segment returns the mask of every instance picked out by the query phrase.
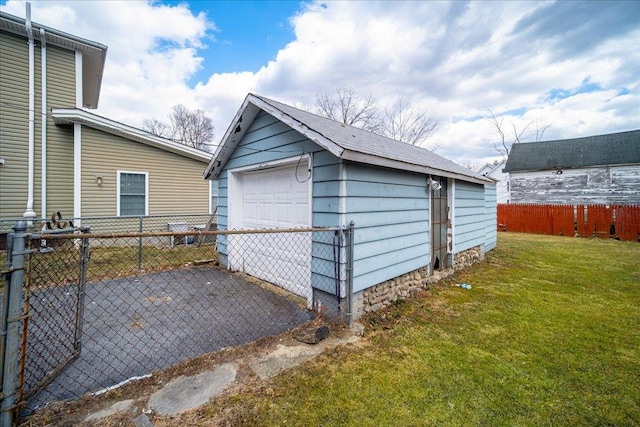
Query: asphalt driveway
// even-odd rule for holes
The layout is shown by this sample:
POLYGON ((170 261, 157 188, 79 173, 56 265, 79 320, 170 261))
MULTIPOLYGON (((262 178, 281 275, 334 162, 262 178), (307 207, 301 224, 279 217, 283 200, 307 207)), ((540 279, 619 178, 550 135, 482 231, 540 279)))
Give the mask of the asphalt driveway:
POLYGON ((188 358, 253 341, 259 338, 285 332, 312 319, 314 315, 290 300, 230 273, 216 268, 196 268, 192 267, 87 284, 85 297, 80 299, 77 287, 66 286, 34 291, 30 299, 31 306, 28 333, 26 390, 33 388, 43 375, 58 367, 69 351, 73 351, 73 341, 80 336, 80 353, 51 382, 28 400, 27 412, 51 401, 74 399, 87 392, 93 392, 113 385, 132 377, 144 375, 154 370, 168 367, 188 358), (79 327, 75 328, 78 307, 84 310, 79 327))

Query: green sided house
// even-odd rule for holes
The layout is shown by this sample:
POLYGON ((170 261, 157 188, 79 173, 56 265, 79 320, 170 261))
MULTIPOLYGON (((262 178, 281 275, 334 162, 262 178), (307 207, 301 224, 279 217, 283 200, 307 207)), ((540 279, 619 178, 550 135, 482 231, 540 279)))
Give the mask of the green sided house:
POLYGON ((69 34, 0 12, 0 219, 31 218, 46 218, 59 211, 67 218, 103 216, 160 215, 197 213, 206 214, 211 212, 213 184, 202 179, 201 174, 211 157, 209 153, 186 146, 86 111, 97 107, 107 51, 107 46, 69 34))

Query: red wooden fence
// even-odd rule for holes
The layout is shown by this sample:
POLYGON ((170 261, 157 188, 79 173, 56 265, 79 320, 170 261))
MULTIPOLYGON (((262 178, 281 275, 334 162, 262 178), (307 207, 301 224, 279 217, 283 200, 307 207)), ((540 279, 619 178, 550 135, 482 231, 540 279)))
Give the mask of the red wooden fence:
POLYGON ((629 241, 640 241, 640 205, 627 206, 619 205, 546 205, 522 204, 498 204, 498 230, 508 231, 555 235, 591 237, 612 238, 629 241))

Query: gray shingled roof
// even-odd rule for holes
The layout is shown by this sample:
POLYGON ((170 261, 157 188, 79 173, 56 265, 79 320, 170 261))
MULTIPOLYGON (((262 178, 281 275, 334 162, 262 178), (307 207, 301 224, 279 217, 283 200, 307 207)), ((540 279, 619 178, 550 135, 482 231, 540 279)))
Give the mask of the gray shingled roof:
POLYGON ((283 112, 308 126, 345 149, 366 154, 370 154, 412 164, 422 165, 470 176, 478 176, 474 172, 443 157, 436 154, 432 151, 395 140, 352 126, 348 126, 330 119, 265 98, 261 96, 256 96, 269 103, 283 112))
POLYGON ((640 164, 640 130, 635 130, 624 132, 571 139, 529 143, 521 143, 513 145, 504 170, 506 172, 577 168, 592 166, 631 164, 640 164))
POLYGON ((237 140, 234 136, 242 126, 243 110, 249 110, 249 105, 254 104, 269 113, 279 113, 281 119, 294 128, 321 145, 336 144, 330 150, 339 158, 407 170, 437 174, 463 179, 475 182, 488 183, 492 181, 472 171, 426 149, 388 138, 351 126, 257 95, 249 94, 228 130, 205 173, 205 177, 220 170, 214 166, 219 160, 222 164, 228 159, 229 151, 224 149, 224 145, 232 145, 237 140))

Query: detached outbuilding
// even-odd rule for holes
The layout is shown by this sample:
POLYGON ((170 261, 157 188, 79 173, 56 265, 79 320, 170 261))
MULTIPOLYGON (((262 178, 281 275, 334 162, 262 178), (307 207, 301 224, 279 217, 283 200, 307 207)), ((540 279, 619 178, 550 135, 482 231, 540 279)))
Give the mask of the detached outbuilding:
MULTIPOLYGON (((384 305, 396 298, 398 294, 424 285, 435 272, 465 266, 481 258, 496 245, 496 187, 493 181, 425 149, 387 138, 316 115, 257 95, 249 94, 234 118, 204 173, 205 178, 219 180, 218 226, 219 230, 340 226, 355 223, 353 259, 354 316, 384 305)), ((298 293, 307 298, 308 305, 318 309, 335 309, 336 288, 316 271, 314 247, 305 254, 293 253, 273 260, 289 270, 294 263, 306 290, 298 293)), ((222 240, 219 246, 221 262, 234 270, 251 271, 250 259, 237 260, 241 254, 235 254, 222 240)), ((339 298, 347 298, 346 289, 341 286, 339 298)))

